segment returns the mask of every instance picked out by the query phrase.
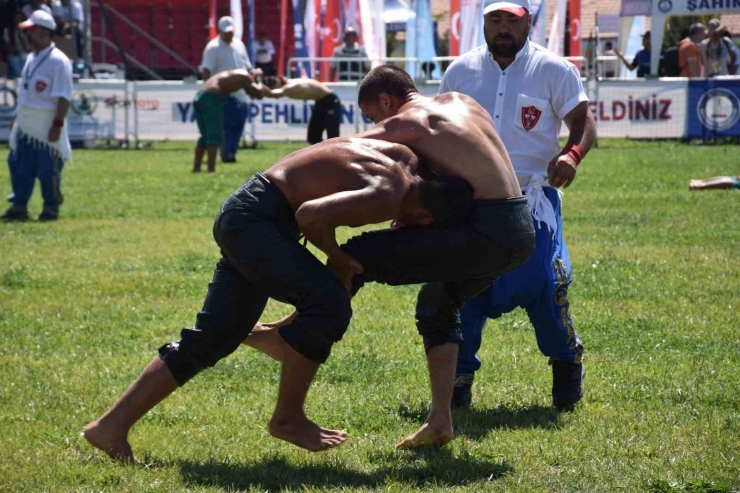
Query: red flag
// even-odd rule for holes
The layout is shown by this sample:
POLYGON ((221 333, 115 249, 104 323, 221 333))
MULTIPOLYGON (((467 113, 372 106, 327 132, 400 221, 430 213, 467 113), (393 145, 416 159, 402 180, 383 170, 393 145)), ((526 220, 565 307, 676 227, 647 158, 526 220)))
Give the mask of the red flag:
POLYGON ((280 37, 277 73, 281 78, 284 74, 285 64, 285 51, 287 48, 286 44, 287 28, 288 0, 282 0, 281 8, 280 27, 280 37))
MULTIPOLYGON (((343 42, 343 27, 341 21, 341 11, 340 0, 327 0, 325 13, 321 33, 321 57, 331 57, 336 47, 340 46, 343 42)), ((321 65, 321 81, 325 82, 330 81, 330 72, 331 62, 323 62, 321 65)))
MULTIPOLYGON (((574 57, 581 55, 581 0, 569 0, 570 33, 569 50, 569 54, 574 57)), ((581 70, 581 64, 576 62, 576 66, 581 70)))
POLYGON ((449 56, 460 56, 460 39, 461 27, 460 23, 461 13, 461 0, 451 0, 450 17, 450 25, 449 30, 450 34, 449 39, 449 56))
POLYGON ((209 39, 214 39, 217 35, 217 22, 216 18, 217 12, 217 0, 209 0, 209 39))

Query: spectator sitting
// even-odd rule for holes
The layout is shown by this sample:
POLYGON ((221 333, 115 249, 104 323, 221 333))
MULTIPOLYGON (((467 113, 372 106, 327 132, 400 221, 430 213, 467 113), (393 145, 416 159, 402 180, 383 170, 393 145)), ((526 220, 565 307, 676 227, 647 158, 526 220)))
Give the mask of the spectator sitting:
POLYGON ((264 32, 260 32, 258 38, 255 42, 255 54, 256 68, 262 69, 264 75, 268 76, 272 76, 276 74, 275 66, 273 60, 276 51, 272 42, 268 40, 264 32))
MULTIPOLYGON (((338 73, 338 81, 361 81, 369 69, 369 64, 364 60, 356 61, 340 61, 336 60, 332 62, 330 78, 331 81, 335 81, 338 73)), ((333 58, 346 58, 351 57, 367 59, 367 54, 364 48, 357 43, 357 33, 355 29, 351 27, 347 27, 344 34, 344 44, 334 50, 333 58)))
POLYGON ((650 30, 643 35, 642 42, 643 49, 637 52, 632 62, 633 63, 628 62, 624 56, 619 52, 620 51, 615 49, 614 52, 620 59, 630 72, 631 71, 637 69, 637 77, 645 77, 651 73, 651 47, 650 30))
POLYGON ((681 77, 702 77, 702 59, 698 45, 699 45, 706 35, 706 30, 703 24, 699 23, 695 23, 690 27, 689 36, 683 39, 679 44, 679 64, 681 77))
POLYGON ((691 191, 696 191, 710 189, 733 189, 740 190, 740 179, 736 176, 722 176, 701 180, 690 180, 689 189, 691 191))
POLYGON ((25 19, 29 18, 34 11, 38 10, 42 10, 52 15, 52 10, 47 3, 43 0, 32 0, 21 8, 25 19))
MULTIPOLYGON (((605 60, 603 63, 604 77, 608 78, 612 78, 617 77, 618 67, 618 60, 605 60)), ((604 48, 605 48, 604 55, 617 57, 615 50, 613 48, 613 43, 610 41, 606 41, 604 48)))
POLYGON ((52 13, 57 24, 57 33, 61 35, 70 35, 74 34, 75 40, 75 54, 77 58, 81 58, 83 54, 84 23, 85 23, 84 10, 82 4, 77 0, 58 0, 53 3, 52 13))
POLYGON ((705 77, 711 77, 719 75, 730 75, 736 73, 737 61, 737 57, 734 50, 732 41, 721 36, 721 32, 724 28, 718 19, 713 19, 708 22, 708 37, 702 41, 700 47, 703 58, 704 73, 705 77))

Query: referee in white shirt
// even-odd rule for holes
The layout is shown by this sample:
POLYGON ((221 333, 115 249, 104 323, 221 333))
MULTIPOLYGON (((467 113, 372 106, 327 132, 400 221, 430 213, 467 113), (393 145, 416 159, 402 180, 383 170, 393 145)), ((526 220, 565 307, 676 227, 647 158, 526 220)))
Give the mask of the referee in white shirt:
POLYGON ((61 173, 64 162, 71 157, 71 149, 64 121, 72 98, 72 66, 66 55, 51 43, 51 37, 56 25, 52 15, 43 10, 36 10, 18 27, 24 29, 33 52, 29 54, 21 74, 18 98, 18 111, 9 137, 10 152, 8 162, 13 193, 8 199, 12 206, 0 217, 6 221, 20 221, 28 219, 27 204, 32 194, 36 178, 40 181, 44 205, 38 220, 43 221, 57 220, 59 216, 59 208, 63 201, 61 190, 61 173))
POLYGON ((575 178, 578 166, 594 142, 595 126, 577 68, 545 48, 528 41, 531 22, 529 0, 512 0, 489 4, 484 10, 484 29, 486 44, 463 55, 450 66, 443 78, 440 92, 456 91, 471 96, 490 113, 496 129, 507 149, 521 186, 530 203, 536 232, 536 249, 529 261, 495 281, 487 290, 465 305, 461 313, 464 341, 459 353, 453 408, 471 406, 473 375, 481 367, 477 352, 481 344, 481 334, 487 318, 495 319, 519 306, 526 310, 534 327, 539 348, 549 359, 553 374, 552 398, 554 406, 560 409, 572 408, 583 396, 582 342, 575 330, 570 316, 567 292, 571 279, 571 265, 562 232, 560 188, 567 188, 575 178), (570 131, 567 145, 561 149, 557 140, 562 121, 570 131))
MULTIPOLYGON (((225 16, 218 20, 219 36, 210 41, 204 49, 201 68, 203 81, 216 74, 230 70, 241 69, 254 73, 246 48, 242 41, 234 37, 235 26, 233 18, 225 16)), ((224 135, 221 147, 221 160, 225 163, 236 163, 236 154, 239 142, 242 136, 247 117, 249 99, 244 91, 240 90, 225 98, 223 104, 223 113, 224 135)))

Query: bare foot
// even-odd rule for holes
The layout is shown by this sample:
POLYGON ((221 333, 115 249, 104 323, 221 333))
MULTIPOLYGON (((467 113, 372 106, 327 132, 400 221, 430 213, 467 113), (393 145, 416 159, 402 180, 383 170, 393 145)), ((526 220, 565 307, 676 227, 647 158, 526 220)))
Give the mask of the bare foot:
POLYGON ((453 433, 451 428, 447 429, 442 429, 434 428, 428 423, 424 423, 421 428, 411 435, 407 437, 394 448, 399 449, 413 449, 433 447, 438 448, 443 446, 450 442, 453 438, 453 433))
POLYGON ((315 452, 329 449, 340 445, 347 439, 347 432, 340 430, 331 430, 320 427, 308 419, 304 416, 293 420, 278 420, 274 417, 270 422, 269 427, 269 432, 274 437, 286 441, 304 449, 315 452))
POLYGON ((103 451, 112 459, 121 463, 132 464, 137 461, 127 440, 127 435, 119 430, 111 428, 107 428, 99 419, 87 425, 83 433, 86 440, 94 447, 103 451))
POLYGON ((264 324, 258 323, 244 342, 244 344, 260 351, 277 361, 282 363, 285 350, 287 344, 283 338, 279 335, 279 325, 264 324))

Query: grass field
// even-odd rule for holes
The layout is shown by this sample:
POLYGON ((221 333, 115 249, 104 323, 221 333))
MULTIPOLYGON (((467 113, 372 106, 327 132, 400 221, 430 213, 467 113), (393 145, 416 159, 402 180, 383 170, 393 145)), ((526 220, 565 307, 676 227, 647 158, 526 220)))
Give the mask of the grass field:
MULTIPOLYGON (((76 151, 74 164, 64 171, 62 219, 55 223, 0 224, 0 491, 168 491, 271 490, 399 491, 465 489, 472 491, 601 491, 712 492, 740 490, 740 262, 739 191, 687 192, 688 179, 738 173, 738 146, 701 147, 671 143, 637 144, 620 142, 592 151, 564 200, 564 224, 576 278, 570 292, 574 321, 586 344, 587 396, 574 413, 558 414, 549 406, 550 372, 524 313, 519 310, 487 325, 473 410, 454 414, 456 439, 444 449, 417 453, 395 451, 392 445, 419 426, 428 410, 428 387, 423 350, 412 320, 416 287, 369 286, 354 300, 355 316, 348 332, 319 373, 308 402, 308 414, 322 425, 349 430, 351 437, 342 448, 313 455, 271 438, 265 429, 276 397, 279 366, 264 356, 245 347, 186 385, 136 426, 130 440, 147 467, 120 467, 90 448, 80 435, 83 426, 109 407, 165 342, 177 339, 180 327, 193 325, 218 255, 211 233, 212 220, 221 202, 255 171, 264 169, 296 147, 264 143, 261 150, 240 152, 237 165, 220 165, 216 175, 191 175, 191 144, 161 144, 144 151, 76 151)), ((10 194, 7 167, 0 165, 0 195, 10 194)), ((288 313, 285 306, 269 304, 265 320, 288 313)), ((30 210, 35 216, 41 208, 38 187, 30 210)))

